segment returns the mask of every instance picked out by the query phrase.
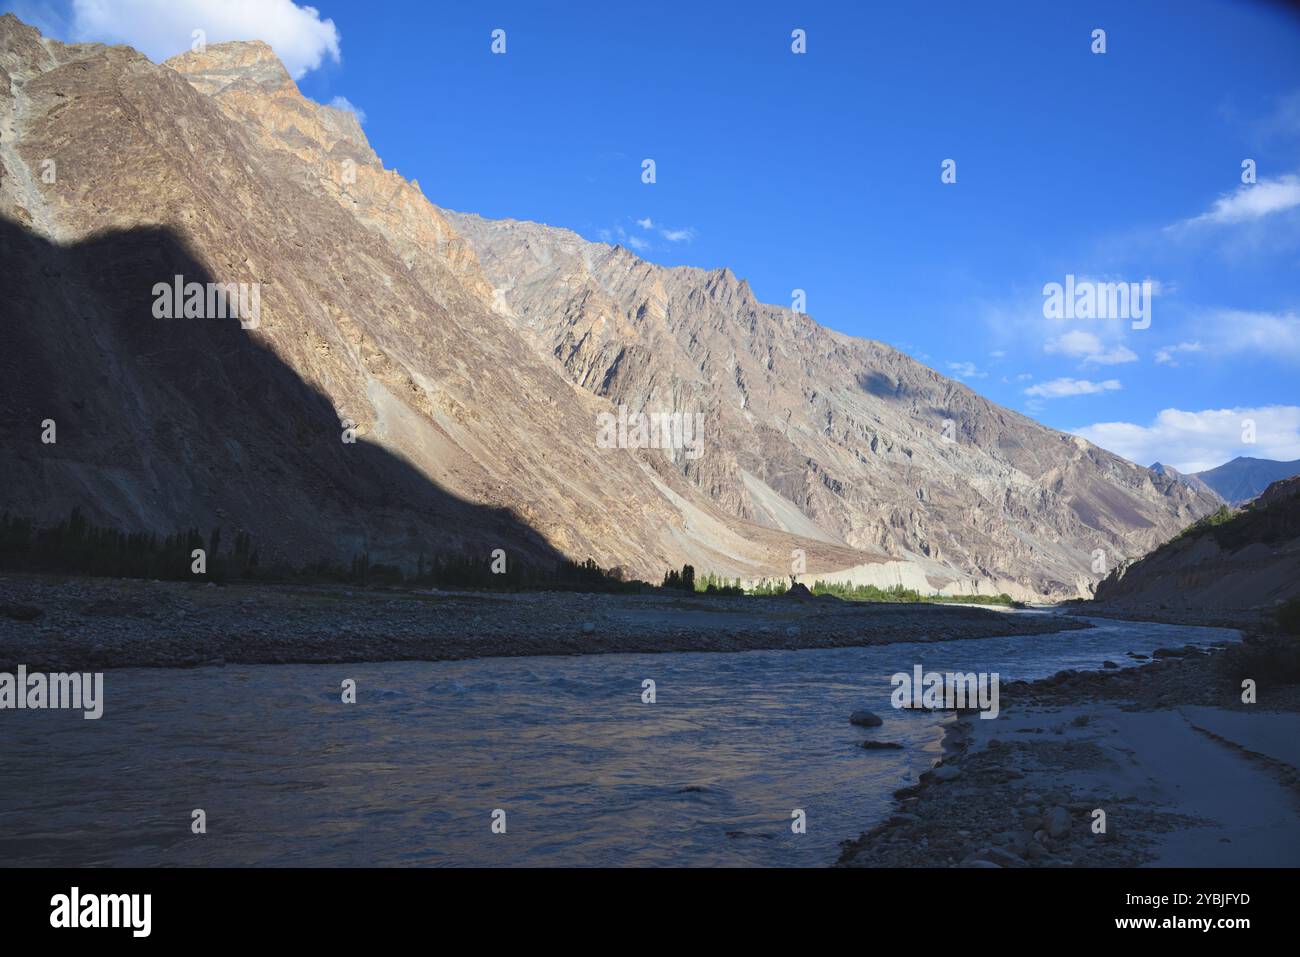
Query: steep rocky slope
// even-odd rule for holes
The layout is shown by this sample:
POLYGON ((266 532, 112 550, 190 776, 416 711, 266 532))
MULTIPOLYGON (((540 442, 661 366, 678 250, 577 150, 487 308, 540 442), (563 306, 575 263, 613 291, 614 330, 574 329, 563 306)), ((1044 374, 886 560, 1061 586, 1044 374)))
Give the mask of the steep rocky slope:
MULTIPOLYGON (((224 525, 253 532, 265 551, 299 562, 371 549, 373 560, 415 562, 420 550, 505 547, 544 561, 563 554, 653 576, 686 560, 736 573, 786 566, 791 539, 726 517, 653 454, 599 450, 593 440, 596 415, 609 404, 570 385, 553 359, 538 355, 491 310, 491 292, 467 248, 416 188, 379 164, 350 117, 304 99, 265 44, 226 44, 161 67, 126 47, 61 46, 6 16, 0 19, 0 239, 6 268, 0 278, 9 346, 4 352, 0 401, 6 473, 4 509, 42 519, 61 517, 77 502, 96 520, 134 529, 224 525), (178 274, 195 281, 261 283, 260 322, 253 330, 231 321, 153 318, 154 285, 178 274), (57 443, 39 441, 45 419, 57 422, 57 443), (358 442, 343 443, 343 419, 356 423, 358 442), (55 161, 53 182, 41 177, 47 158, 55 161)), ((860 560, 849 548, 803 542, 830 564, 860 560)))
POLYGON ((804 531, 809 521, 833 540, 905 559, 935 583, 961 590, 973 582, 999 591, 1027 583, 1038 594, 1072 595, 1090 590, 1093 551, 1103 549, 1108 564, 1146 552, 1215 504, 1217 499, 1002 408, 881 343, 853 338, 820 327, 808 316, 757 302, 748 284, 728 271, 658 267, 617 246, 589 243, 567 230, 451 213, 451 223, 470 241, 521 335, 557 358, 576 385, 631 408, 704 411, 708 454, 677 463, 681 473, 735 515, 792 531, 804 531))
POLYGON ((1079 605, 1079 611, 1120 612, 1145 616, 1214 620, 1250 627, 1267 626, 1278 604, 1300 595, 1300 476, 1272 483, 1253 503, 1229 518, 1227 511, 1203 520, 1138 561, 1119 567, 1098 585, 1095 601, 1079 605))
POLYGON ((1198 492, 1220 501, 1224 501, 1222 495, 1199 477, 1199 473, 1185 473, 1156 461, 1149 467, 1151 471, 1158 475, 1164 476, 1175 480, 1198 492))
POLYGON ((683 561, 731 576, 786 575, 799 548, 811 573, 961 591, 976 588, 1043 597, 1087 593, 1094 549, 1127 558, 1148 550, 1212 506, 1192 490, 992 404, 886 346, 829 332, 803 316, 756 302, 747 284, 725 270, 665 269, 555 228, 446 213, 377 159, 353 117, 303 98, 268 46, 254 42, 216 45, 157 66, 129 48, 58 44, 7 15, 0 24, 0 284, 9 347, 0 355, 0 432, 6 471, 3 509, 48 520, 81 503, 92 519, 136 529, 218 525, 252 531, 267 552, 298 561, 370 549, 373 559, 413 563, 419 551, 502 546, 542 562, 562 554, 654 578, 683 561), (618 409, 703 414, 703 453, 600 447, 597 418, 618 409), (227 319, 154 319, 156 282, 260 283, 260 314, 255 329, 227 319), (57 421, 57 443, 40 441, 44 420, 57 421), (342 443, 343 419, 356 424, 357 443, 342 443))

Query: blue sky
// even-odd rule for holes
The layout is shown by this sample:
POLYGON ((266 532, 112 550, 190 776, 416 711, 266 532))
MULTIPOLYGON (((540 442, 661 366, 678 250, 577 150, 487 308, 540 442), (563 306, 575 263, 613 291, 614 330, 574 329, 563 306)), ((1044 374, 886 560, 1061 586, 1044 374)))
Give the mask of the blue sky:
POLYGON ((790 305, 794 289, 805 289, 808 313, 832 329, 889 342, 992 399, 1147 464, 1156 458, 1183 468, 1209 467, 1236 454, 1300 459, 1300 15, 1283 4, 1197 0, 1159 2, 823 3, 446 3, 322 0, 305 9, 286 0, 58 0, 1 4, 60 39, 130 42, 157 60, 190 47, 191 28, 204 27, 208 41, 260 37, 276 47, 309 97, 354 103, 376 152, 441 206, 568 227, 593 240, 621 241, 656 263, 733 268, 766 301, 790 305), (1085 282, 1153 282, 1149 328, 1124 319, 1047 319, 1042 287, 1071 275, 1085 282), (806 30, 807 53, 791 52, 794 29, 806 30), (491 52, 493 29, 505 29, 506 53, 491 52), (945 159, 956 160, 956 183, 940 182, 945 159), (656 163, 656 183, 641 182, 645 158, 656 163), (1255 161, 1256 183, 1242 183, 1245 159, 1255 161), (1105 53, 1093 53, 1095 29, 1105 30, 1105 53), (1245 420, 1255 422, 1255 442, 1242 442, 1245 420))

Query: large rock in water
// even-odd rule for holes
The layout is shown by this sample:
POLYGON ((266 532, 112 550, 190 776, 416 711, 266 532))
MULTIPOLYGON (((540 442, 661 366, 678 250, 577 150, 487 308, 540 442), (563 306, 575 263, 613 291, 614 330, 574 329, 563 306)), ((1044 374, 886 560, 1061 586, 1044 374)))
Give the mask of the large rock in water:
POLYGON ((849 718, 851 724, 863 727, 878 727, 883 724, 883 720, 874 713, 867 710, 859 710, 852 713, 849 718))

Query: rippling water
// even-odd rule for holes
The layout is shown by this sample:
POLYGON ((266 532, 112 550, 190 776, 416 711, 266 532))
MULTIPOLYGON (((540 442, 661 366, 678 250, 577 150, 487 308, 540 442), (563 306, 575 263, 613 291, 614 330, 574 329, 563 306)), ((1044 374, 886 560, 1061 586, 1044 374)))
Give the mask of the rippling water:
POLYGON ((95 722, 69 712, 0 711, 0 863, 12 865, 823 865, 836 860, 839 841, 856 836, 889 810, 892 791, 916 779, 939 756, 944 716, 891 710, 889 675, 921 663, 927 670, 999 672, 1003 681, 1044 676, 1064 668, 1096 669, 1106 657, 1128 665, 1124 652, 1237 639, 1233 631, 1099 620, 1096 629, 1035 636, 826 650, 491 659, 458 662, 235 666, 189 670, 126 669, 105 674, 105 717, 95 722), (862 707, 881 714, 885 727, 866 731, 848 724, 848 713, 862 707), (865 751, 859 745, 867 736, 903 743, 904 751, 865 751), (207 835, 190 834, 191 810, 207 811, 207 835), (340 703, 340 681, 357 682, 358 704, 340 703), (791 812, 806 811, 807 834, 791 833, 791 812), (657 703, 642 704, 642 680, 656 681, 657 703), (506 811, 506 834, 490 829, 494 809, 506 811))

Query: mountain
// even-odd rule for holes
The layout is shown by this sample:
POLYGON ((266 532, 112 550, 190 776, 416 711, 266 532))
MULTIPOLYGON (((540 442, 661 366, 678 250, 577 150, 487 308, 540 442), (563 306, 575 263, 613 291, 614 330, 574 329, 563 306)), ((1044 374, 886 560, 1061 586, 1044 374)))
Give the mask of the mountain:
POLYGON ((1173 479, 1198 492, 1209 496, 1215 499, 1222 500, 1219 493, 1194 473, 1182 473, 1172 467, 1157 462, 1148 467, 1152 472, 1173 479))
POLYGON ((1278 605, 1300 594, 1300 476, 1276 481, 1240 512, 1223 510, 1196 523, 1175 538, 1139 560, 1116 568, 1097 588, 1095 600, 1080 607, 1096 606, 1099 614, 1119 612, 1154 618, 1189 618, 1203 623, 1210 621, 1250 628, 1264 624, 1278 605))
POLYGON ((1240 505, 1257 497, 1274 482, 1300 474, 1300 460, 1285 462, 1245 457, 1238 457, 1215 468, 1196 473, 1193 475, 1230 504, 1240 505))
POLYGON ((995 405, 888 346, 831 332, 801 313, 757 302, 748 284, 726 269, 665 268, 559 228, 444 211, 375 156, 354 116, 305 99, 266 44, 219 43, 156 65, 130 48, 57 44, 7 14, 0 19, 0 281, 8 343, 0 359, 0 436, 5 444, 5 510, 46 520, 79 503, 93 521, 163 531, 192 526, 250 531, 267 555, 298 563, 370 551, 372 560, 414 565, 419 553, 500 547, 533 561, 589 558, 652 579, 685 562, 730 577, 786 576, 800 553, 809 577, 1051 598, 1090 594, 1096 549, 1117 561, 1143 554, 1216 506, 1214 497, 995 405), (159 296, 175 280, 242 284, 261 291, 258 322, 155 318, 159 296), (611 447, 609 424, 643 412, 676 417, 678 448, 611 447), (39 441, 45 420, 57 421, 57 443, 39 441))

